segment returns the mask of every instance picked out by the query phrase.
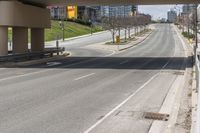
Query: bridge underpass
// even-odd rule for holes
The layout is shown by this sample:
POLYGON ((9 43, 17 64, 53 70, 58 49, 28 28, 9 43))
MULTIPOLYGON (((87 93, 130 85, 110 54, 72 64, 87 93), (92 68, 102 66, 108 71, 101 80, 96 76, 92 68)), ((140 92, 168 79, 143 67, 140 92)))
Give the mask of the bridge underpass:
POLYGON ((13 31, 13 53, 26 53, 28 50, 28 29, 31 29, 31 51, 35 52, 36 51, 43 51, 44 47, 44 29, 46 28, 50 28, 51 26, 50 18, 50 14, 49 10, 45 8, 46 6, 53 5, 67 5, 65 4, 72 5, 121 5, 134 4, 138 5, 145 4, 173 4, 196 3, 200 3, 200 0, 172 0, 174 1, 168 0, 125 0, 127 1, 121 0, 100 0, 102 1, 94 0, 44 0, 46 1, 40 0, 11 0, 7 1, 5 0, 1 0, 0 3, 0 56, 9 54, 8 53, 8 27, 12 27, 13 31))
MULTIPOLYGON (((186 68, 181 66, 185 59, 183 53, 181 42, 171 26, 167 25, 158 25, 158 31, 154 32, 151 37, 135 49, 131 49, 118 55, 114 55, 110 57, 94 58, 98 53, 96 52, 88 56, 93 57, 90 61, 86 58, 75 57, 67 59, 64 63, 54 69, 49 68, 43 69, 47 65, 34 67, 30 69, 22 68, 2 69, 0 75, 1 95, 0 99, 1 103, 1 107, 0 116, 2 116, 0 122, 0 132, 9 133, 27 133, 34 132, 38 133, 42 132, 63 133, 67 132, 72 133, 77 133, 85 131, 93 125, 96 121, 100 119, 128 96, 147 83, 153 79, 155 73, 163 72, 143 89, 133 100, 138 102, 132 103, 133 108, 126 110, 119 109, 123 112, 143 110, 148 111, 158 112, 163 101, 171 85, 177 77, 172 71, 184 70, 186 68), (175 53, 176 57, 170 59, 175 53)), ((49 18, 45 19, 46 25, 37 26, 43 21, 41 16, 35 16, 38 14, 25 14, 27 10, 22 11, 22 6, 29 8, 33 6, 20 4, 22 5, 11 13, 16 13, 20 12, 23 16, 19 16, 14 19, 19 19, 18 24, 10 18, 9 25, 4 25, 2 29, 3 33, 7 33, 7 27, 12 27, 15 23, 16 33, 21 33, 16 36, 16 43, 27 32, 27 28, 40 31, 49 26, 49 18), (35 22, 39 17, 41 21, 35 22)), ((136 119, 130 126, 134 131, 139 132, 142 130, 148 130, 152 123, 141 122, 136 119)), ((35 32, 32 36, 32 42, 37 41, 40 37, 43 42, 43 33, 40 34, 35 32)), ((46 12, 45 5, 36 3, 33 8, 43 10, 39 13, 46 12), (44 8, 39 8, 36 5, 37 5, 44 8)), ((80 45, 75 45, 80 48, 84 39, 79 39, 80 45)), ((114 133, 117 133, 118 128, 114 128, 114 133)), ((37 46, 43 47, 43 45, 32 45, 32 47, 37 46)), ((26 38, 21 42, 26 43, 26 38)), ((92 39, 85 40, 95 40, 93 35, 92 39)), ((110 127, 111 124, 104 123, 110 127)), ((93 131, 97 133, 98 128, 93 131)), ((77 41, 71 45, 77 44, 77 41)), ((126 124, 124 121, 120 124, 126 124)), ((5 38, 7 34, 3 34, 5 38)), ((80 53, 81 57, 84 54, 80 53)), ((105 130, 107 128, 100 128, 105 130)), ((10 10, 11 8, 6 8, 10 10)))

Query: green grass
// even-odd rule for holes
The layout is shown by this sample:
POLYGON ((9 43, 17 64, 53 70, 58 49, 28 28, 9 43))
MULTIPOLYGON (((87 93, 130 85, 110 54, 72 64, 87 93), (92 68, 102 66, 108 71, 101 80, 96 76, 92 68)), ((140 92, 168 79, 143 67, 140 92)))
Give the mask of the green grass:
POLYGON ((193 34, 188 34, 188 32, 182 32, 182 35, 187 38, 190 39, 192 39, 196 36, 193 34))
MULTIPOLYGON (((65 21, 64 24, 65 26, 64 27, 65 35, 64 33, 65 38, 69 38, 83 35, 88 34, 92 33, 91 32, 91 28, 88 26, 82 25, 77 23, 71 22, 69 22, 65 21)), ((62 37, 63 32, 62 31, 60 26, 59 21, 52 21, 52 25, 51 29, 46 29, 45 32, 45 41, 47 41, 56 40, 57 38, 61 39, 62 37)), ((102 31, 103 30, 99 27, 93 27, 92 30, 93 33, 96 32, 102 31)))
MULTIPOLYGON (((65 27, 64 26, 65 32, 65 38, 69 38, 83 35, 88 34, 92 33, 91 32, 91 27, 79 24, 78 23, 65 21, 64 23, 65 27)), ((60 26, 59 21, 52 21, 51 24, 51 29, 46 29, 45 32, 45 41, 50 41, 58 39, 56 38, 61 39, 62 37, 62 30, 60 26)), ((102 28, 100 27, 93 27, 92 30, 93 33, 97 32, 102 31, 102 28)), ((10 28, 8 34, 9 32, 8 39, 11 40, 12 40, 12 31, 10 28)), ((30 41, 30 29, 29 31, 29 43, 30 41)))

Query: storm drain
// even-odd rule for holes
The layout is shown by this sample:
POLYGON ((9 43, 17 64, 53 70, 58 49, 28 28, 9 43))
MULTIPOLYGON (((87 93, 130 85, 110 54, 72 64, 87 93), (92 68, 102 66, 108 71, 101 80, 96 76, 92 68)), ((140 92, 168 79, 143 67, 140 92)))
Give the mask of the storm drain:
POLYGON ((164 121, 168 121, 169 119, 169 114, 153 113, 151 112, 145 112, 144 115, 145 120, 146 119, 157 120, 164 121))
POLYGON ((178 71, 180 72, 175 72, 172 74, 177 75, 184 75, 184 72, 178 71))
POLYGON ((160 72, 164 73, 169 74, 169 73, 175 75, 184 75, 184 71, 167 71, 165 70, 160 72))

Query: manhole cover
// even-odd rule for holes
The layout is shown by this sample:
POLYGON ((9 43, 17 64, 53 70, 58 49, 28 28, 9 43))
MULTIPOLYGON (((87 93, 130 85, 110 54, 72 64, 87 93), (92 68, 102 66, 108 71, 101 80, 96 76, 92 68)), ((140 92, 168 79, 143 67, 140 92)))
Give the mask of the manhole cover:
POLYGON ((157 120, 164 121, 168 121, 169 119, 169 114, 153 113, 151 112, 145 112, 144 114, 144 118, 147 119, 157 120))

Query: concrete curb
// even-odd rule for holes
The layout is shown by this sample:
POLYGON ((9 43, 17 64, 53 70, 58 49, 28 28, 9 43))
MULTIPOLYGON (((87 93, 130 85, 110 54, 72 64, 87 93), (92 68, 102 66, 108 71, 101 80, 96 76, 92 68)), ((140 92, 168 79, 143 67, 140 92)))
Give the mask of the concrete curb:
POLYGON ((196 77, 196 73, 195 66, 193 66, 193 72, 192 87, 192 118, 191 131, 189 132, 194 133, 195 133, 196 122, 197 118, 197 101, 198 97, 196 85, 197 84, 196 77))
MULTIPOLYGON (((185 81, 188 74, 189 69, 187 67, 185 71, 184 70, 184 75, 182 76, 179 75, 174 82, 171 87, 169 91, 159 112, 159 113, 163 113, 171 115, 168 122, 159 121, 155 121, 153 122, 151 127, 149 131, 149 133, 172 133, 176 123, 178 115, 179 107, 180 109, 181 96, 184 86, 184 84, 179 84, 184 81, 185 81)), ((182 44, 184 48, 185 53, 185 57, 188 57, 188 54, 186 49, 186 45, 183 41, 182 44)), ((179 34, 179 33, 177 30, 177 34, 179 34)), ((181 37, 179 35, 177 36, 181 37)), ((174 28, 176 28, 175 26, 174 28)))
MULTIPOLYGON (((131 48, 145 41, 153 32, 152 30, 149 34, 147 33, 148 34, 144 39, 139 42, 138 42, 135 44, 126 48, 119 49, 119 51, 123 51, 131 48)), ((130 41, 130 43, 131 43, 131 42, 130 41)))
POLYGON ((179 102, 180 100, 182 90, 183 90, 179 83, 183 81, 185 79, 185 75, 183 76, 178 76, 172 85, 168 93, 160 110, 159 113, 168 114, 170 114, 170 118, 168 122, 162 121, 155 121, 153 122, 151 127, 148 133, 166 133, 171 132, 172 129, 176 121, 178 111, 180 104, 179 102), (172 111, 175 110, 177 111, 172 111), (176 101, 177 100, 179 101, 176 101))
MULTIPOLYGON (((88 37, 93 35, 97 35, 102 34, 107 32, 109 31, 102 31, 94 33, 92 35, 90 34, 83 35, 75 37, 67 38, 64 40, 64 42, 67 41, 69 41, 81 38, 88 37)), ((48 41, 44 43, 47 45, 49 44, 47 43, 53 43, 57 40, 52 40, 54 41, 48 41)), ((61 39, 58 41, 62 41, 61 39)))
MULTIPOLYGON (((195 133, 195 130, 197 118, 197 103, 198 97, 197 90, 196 86, 197 88, 196 73, 196 69, 194 64, 193 68, 192 77, 192 100, 191 98, 192 102, 192 112, 191 119, 192 123, 191 124, 191 128, 190 133, 195 133)), ((186 43, 193 49, 193 47, 194 45, 189 42, 188 39, 186 39, 181 33, 181 36, 185 42, 186 43)), ((176 29, 180 32, 179 33, 181 32, 178 28, 176 29)), ((192 54, 194 55, 194 53, 192 50, 192 54)))
POLYGON ((1 65, 3 67, 27 67, 28 66, 40 64, 50 62, 61 60, 68 58, 66 57, 71 55, 69 54, 71 53, 67 53, 65 56, 61 55, 62 56, 57 56, 46 58, 34 60, 30 61, 20 62, 17 63, 13 62, 6 63, 1 65))

